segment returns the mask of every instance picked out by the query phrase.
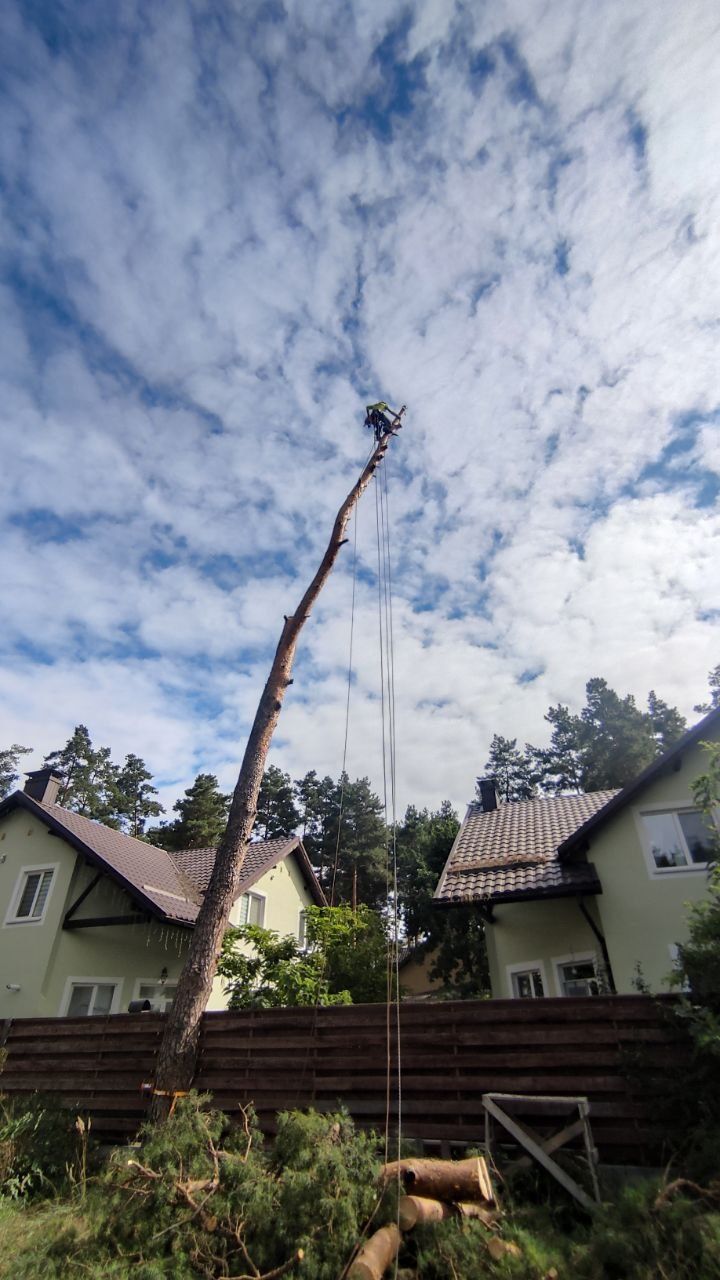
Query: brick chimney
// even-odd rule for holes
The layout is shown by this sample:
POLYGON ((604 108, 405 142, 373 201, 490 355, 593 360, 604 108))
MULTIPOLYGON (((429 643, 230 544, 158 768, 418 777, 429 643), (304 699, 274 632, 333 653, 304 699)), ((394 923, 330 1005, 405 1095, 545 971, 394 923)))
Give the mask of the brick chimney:
POLYGON ((477 791, 481 807, 484 812, 490 812, 496 810, 498 806, 497 796, 495 782, 495 778, 477 778, 477 791))
POLYGON ((45 767, 35 771, 29 771, 26 775, 27 780, 24 787, 24 793, 39 802, 47 804, 55 804, 62 778, 53 772, 52 767, 45 767))

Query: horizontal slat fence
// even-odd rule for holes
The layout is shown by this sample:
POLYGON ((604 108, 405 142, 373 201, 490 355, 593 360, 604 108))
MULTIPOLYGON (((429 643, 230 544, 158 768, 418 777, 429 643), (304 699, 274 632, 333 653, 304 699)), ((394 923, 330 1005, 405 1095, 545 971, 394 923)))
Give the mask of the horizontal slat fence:
MULTIPOLYGON (((405 1136, 460 1144, 481 1141, 484 1133, 483 1092, 586 1096, 590 1100, 593 1132, 603 1160, 654 1164, 661 1156, 668 1129, 656 1116, 664 1080, 682 1070, 691 1055, 688 1042, 667 1017, 669 998, 626 997, 411 1003, 401 1005, 402 1126, 405 1136)), ((359 1123, 384 1130, 388 1055, 384 1004, 313 1009, 287 1009, 205 1014, 195 1087, 213 1094, 216 1105, 230 1112, 252 1101, 264 1131, 273 1132, 277 1111, 309 1106, 325 1111, 344 1105, 359 1123)), ((164 1021, 162 1015, 144 1014, 95 1018, 15 1020, 6 1027, 7 1060, 0 1085, 7 1092, 51 1091, 93 1116, 94 1131, 113 1139, 134 1134, 149 1105, 140 1092, 141 1081, 151 1081, 164 1021)), ((392 1123, 396 1122, 397 1056, 393 1032, 390 1049, 392 1123)))

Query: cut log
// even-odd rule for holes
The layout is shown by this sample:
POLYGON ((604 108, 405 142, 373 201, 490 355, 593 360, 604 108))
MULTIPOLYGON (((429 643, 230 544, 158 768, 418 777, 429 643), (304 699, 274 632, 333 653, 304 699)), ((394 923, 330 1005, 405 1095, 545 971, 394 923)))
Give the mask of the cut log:
POLYGON ((386 1164, 383 1168, 381 1176, 386 1183, 399 1178, 407 1194, 446 1201, 477 1200, 494 1203, 494 1194, 486 1163, 483 1157, 471 1157, 461 1161, 448 1161, 433 1159, 408 1159, 386 1164))
POLYGON ((351 1266, 348 1275, 348 1280, 380 1280, 397 1254, 401 1239, 401 1233, 395 1223, 381 1228, 373 1234, 361 1249, 357 1257, 351 1266))
POLYGON ((398 1210, 400 1230, 408 1231, 419 1225, 437 1222, 456 1215, 455 1207, 434 1199, 417 1196, 402 1196, 399 1201, 398 1210))

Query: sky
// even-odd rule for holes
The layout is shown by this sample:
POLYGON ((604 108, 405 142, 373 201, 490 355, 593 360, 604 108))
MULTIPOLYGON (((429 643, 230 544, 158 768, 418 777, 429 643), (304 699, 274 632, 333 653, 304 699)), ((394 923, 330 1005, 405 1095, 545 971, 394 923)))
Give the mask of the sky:
MULTIPOLYGON (((369 453, 363 406, 379 398, 407 406, 406 424, 386 455, 394 622, 398 806, 468 802, 494 733, 544 743, 546 708, 561 701, 579 711, 587 679, 598 675, 642 702, 651 687, 691 718, 717 660, 720 607, 720 231, 720 9, 704 0, 417 0, 412 6, 392 0, 130 0, 94 5, 75 0, 6 0, 0 8, 0 516, 1 520, 0 745, 27 744, 35 767, 82 722, 118 762, 131 750, 146 760, 168 805, 204 770, 231 787, 276 641, 325 548, 333 517, 369 453)), ((352 587, 351 543, 306 625, 270 759, 297 778, 311 768, 337 777, 342 763, 352 587)), ((371 487, 360 504, 348 771, 382 785, 375 498, 371 487)))

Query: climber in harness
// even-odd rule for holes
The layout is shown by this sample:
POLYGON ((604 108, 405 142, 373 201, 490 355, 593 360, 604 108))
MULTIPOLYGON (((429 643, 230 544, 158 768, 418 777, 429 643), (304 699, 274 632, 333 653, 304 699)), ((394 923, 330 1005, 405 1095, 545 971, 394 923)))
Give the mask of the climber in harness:
POLYGON ((391 430, 401 415, 391 410, 386 402, 381 401, 367 406, 365 424, 368 428, 373 429, 376 442, 391 430), (386 416, 389 412, 391 417, 386 416))

